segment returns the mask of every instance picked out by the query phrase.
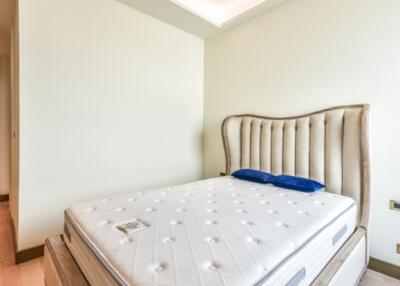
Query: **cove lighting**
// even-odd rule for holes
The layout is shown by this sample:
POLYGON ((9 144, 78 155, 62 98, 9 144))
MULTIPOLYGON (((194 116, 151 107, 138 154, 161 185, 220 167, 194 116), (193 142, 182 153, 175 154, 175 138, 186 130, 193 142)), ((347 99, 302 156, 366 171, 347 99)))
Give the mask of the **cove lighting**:
POLYGON ((226 24, 233 19, 251 9, 266 1, 267 0, 169 0, 172 2, 187 10, 205 20, 218 27, 221 27, 226 24))

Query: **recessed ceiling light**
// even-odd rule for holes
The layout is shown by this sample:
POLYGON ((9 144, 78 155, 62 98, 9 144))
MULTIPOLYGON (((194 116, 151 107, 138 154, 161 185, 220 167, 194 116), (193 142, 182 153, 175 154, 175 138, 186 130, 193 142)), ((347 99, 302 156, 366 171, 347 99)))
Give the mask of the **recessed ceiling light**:
POLYGON ((221 27, 226 24, 233 19, 242 14, 253 8, 266 1, 267 0, 169 0, 174 3, 209 22, 217 27, 221 27))

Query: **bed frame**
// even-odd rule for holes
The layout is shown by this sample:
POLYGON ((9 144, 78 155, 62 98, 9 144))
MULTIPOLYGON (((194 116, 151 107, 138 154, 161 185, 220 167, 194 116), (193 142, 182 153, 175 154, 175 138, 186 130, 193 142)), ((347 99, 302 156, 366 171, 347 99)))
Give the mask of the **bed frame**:
MULTIPOLYGON (((222 125, 222 135, 226 159, 226 174, 230 175, 233 171, 244 168, 248 168, 266 171, 275 174, 284 174, 300 176, 317 180, 326 184, 326 191, 352 197, 359 207, 358 224, 356 230, 313 282, 313 286, 327 285, 334 286, 357 285, 365 270, 369 260, 367 234, 369 210, 370 176, 368 126, 369 105, 350 105, 335 107, 304 115, 282 118, 267 117, 248 114, 231 116, 225 119, 222 125)), ((71 254, 61 236, 46 241, 45 250, 44 268, 46 285, 50 286, 81 285, 89 285, 78 265, 71 254)))

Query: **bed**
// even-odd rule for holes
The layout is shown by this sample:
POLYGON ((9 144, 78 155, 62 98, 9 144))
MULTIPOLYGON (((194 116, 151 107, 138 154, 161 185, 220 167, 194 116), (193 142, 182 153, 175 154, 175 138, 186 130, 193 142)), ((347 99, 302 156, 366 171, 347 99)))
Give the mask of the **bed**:
POLYGON ((46 285, 214 285, 218 286, 319 285, 357 285, 368 263, 368 247, 367 234, 369 206, 368 104, 336 107, 295 117, 275 118, 252 115, 236 115, 226 118, 221 126, 226 159, 226 170, 224 176, 160 189, 91 201, 72 206, 65 211, 65 225, 63 235, 46 240, 44 265, 46 285), (249 168, 279 174, 294 175, 313 179, 326 184, 325 191, 309 194, 241 180, 230 176, 235 170, 249 168))

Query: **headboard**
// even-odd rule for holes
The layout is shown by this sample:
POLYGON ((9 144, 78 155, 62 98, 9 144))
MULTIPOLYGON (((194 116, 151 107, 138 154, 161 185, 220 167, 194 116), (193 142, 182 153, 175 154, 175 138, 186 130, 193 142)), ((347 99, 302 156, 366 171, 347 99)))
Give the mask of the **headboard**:
POLYGON ((359 226, 368 228, 370 179, 369 160, 368 127, 369 104, 361 105, 338 106, 308 114, 283 118, 278 118, 246 114, 229 116, 223 121, 222 131, 226 160, 226 175, 230 174, 236 170, 246 168, 261 170, 275 174, 295 175, 316 180, 326 185, 326 191, 351 197, 355 200, 359 208, 359 226))

